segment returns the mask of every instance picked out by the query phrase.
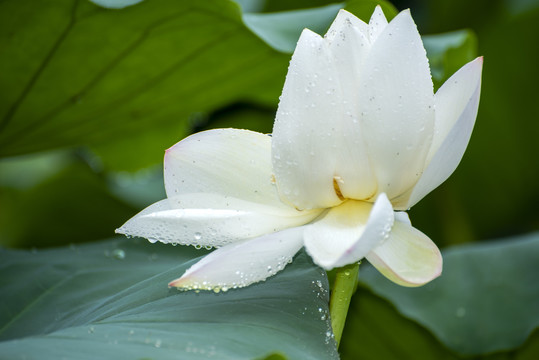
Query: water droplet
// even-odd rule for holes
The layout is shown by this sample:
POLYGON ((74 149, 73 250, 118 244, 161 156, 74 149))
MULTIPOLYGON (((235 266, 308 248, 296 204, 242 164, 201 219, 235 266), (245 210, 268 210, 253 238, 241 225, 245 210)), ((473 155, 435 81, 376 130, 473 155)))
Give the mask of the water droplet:
POLYGON ((95 329, 92 325, 88 330, 88 333, 94 333, 95 329))
POLYGON ((196 240, 200 240, 202 238, 202 234, 200 232, 196 232, 194 235, 194 239, 196 240))
POLYGON ((126 255, 124 250, 120 249, 116 249, 112 251, 112 257, 116 259, 121 260, 125 259, 125 257, 126 255))
POLYGON ((157 349, 158 348, 161 347, 162 341, 159 339, 157 339, 154 345, 157 349))

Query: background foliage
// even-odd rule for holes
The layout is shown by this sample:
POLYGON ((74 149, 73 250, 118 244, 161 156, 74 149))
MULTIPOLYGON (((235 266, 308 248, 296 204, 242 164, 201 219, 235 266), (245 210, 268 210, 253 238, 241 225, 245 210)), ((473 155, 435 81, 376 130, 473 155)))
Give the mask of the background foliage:
MULTIPOLYGON (((170 254, 155 245, 121 240, 101 241, 113 235, 113 230, 146 205, 164 197, 161 160, 164 150, 194 131, 220 127, 234 127, 270 132, 290 55, 301 30, 306 26, 322 34, 342 6, 367 20, 377 1, 353 0, 341 4, 323 0, 277 0, 145 1, 120 9, 105 9, 86 0, 1 1, 0 9, 0 245, 23 250, 2 250, 0 293, 4 303, 0 308, 0 359, 34 341, 35 359, 43 348, 53 348, 62 356, 64 335, 84 343, 90 327, 99 327, 116 318, 124 322, 126 313, 140 322, 158 320, 142 305, 132 309, 129 302, 162 301, 162 307, 188 305, 191 298, 214 299, 214 294, 171 294, 159 288, 158 278, 168 271, 176 271, 201 253, 178 247, 170 254), (94 310, 107 303, 109 313, 74 321, 68 308, 51 307, 57 300, 98 288, 94 310), (34 311, 45 311, 54 316, 36 327, 23 319, 34 311), (91 281, 64 286, 65 271, 84 277, 90 269, 91 281), (154 254, 159 258, 130 276, 129 267, 154 254), (81 247, 93 256, 63 258, 82 243, 93 242, 81 247), (109 300, 118 292, 126 295, 126 302, 109 300), (125 259, 115 259, 113 250, 124 250, 125 259), (46 294, 50 303, 32 302, 46 294), (111 276, 105 271, 112 263, 116 272, 111 276), (64 247, 42 252, 41 247, 64 247)), ((341 349, 342 359, 367 358, 444 358, 533 359, 539 352, 538 311, 539 286, 532 275, 538 272, 537 234, 515 237, 539 230, 537 146, 539 109, 536 105, 538 71, 539 1, 465 1, 461 0, 409 1, 381 2, 388 17, 409 6, 427 47, 436 88, 464 63, 481 54, 485 59, 480 111, 472 139, 462 163, 450 179, 410 211, 414 224, 447 250, 444 276, 427 287, 409 293, 374 276, 367 266, 361 274, 363 282, 354 301, 341 349), (435 321, 405 305, 419 303, 451 309, 446 318, 435 321), (468 333, 474 344, 455 343, 452 333, 468 333), (428 325, 441 322, 442 329, 428 325)), ((304 341, 283 325, 241 358, 297 358, 295 351, 305 351, 304 341)), ((155 347, 156 338, 168 344, 165 332, 149 342, 109 331, 109 338, 94 336, 102 343, 122 343, 124 357, 138 345, 147 356, 164 356, 164 346, 155 347)), ((326 279, 300 272, 307 265, 300 259, 290 266, 299 290, 326 279)), ((270 281, 251 290, 261 298, 264 310, 278 306, 280 299, 257 292, 272 290, 270 281)), ((322 315, 312 306, 313 297, 305 296, 299 306, 308 307, 306 321, 318 321, 327 309, 321 302, 322 315)), ((304 336, 314 343, 327 331, 321 328, 304 336)), ((329 340, 319 358, 336 356, 329 340)), ((216 341, 214 350, 222 358, 229 349, 216 341)), ((228 295, 241 303, 248 294, 237 293, 228 295)), ((90 304, 79 300, 73 302, 90 312, 90 304)), ((176 330, 180 333, 193 324, 179 324, 176 330)), ((286 271, 273 282, 287 281, 286 271)), ((101 0, 102 5, 121 3, 113 0, 101 0)), ((235 332, 232 320, 226 330, 235 332)), ((172 348, 185 350, 186 343, 172 348)))

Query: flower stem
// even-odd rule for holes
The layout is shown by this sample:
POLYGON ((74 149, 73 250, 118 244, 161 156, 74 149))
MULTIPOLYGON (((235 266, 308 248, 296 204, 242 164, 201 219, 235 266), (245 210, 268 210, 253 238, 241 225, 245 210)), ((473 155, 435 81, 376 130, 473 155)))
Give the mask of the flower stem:
POLYGON ((330 309, 331 321, 336 343, 339 346, 343 331, 351 298, 357 287, 359 267, 359 263, 356 263, 337 269, 336 275, 330 299, 330 309))

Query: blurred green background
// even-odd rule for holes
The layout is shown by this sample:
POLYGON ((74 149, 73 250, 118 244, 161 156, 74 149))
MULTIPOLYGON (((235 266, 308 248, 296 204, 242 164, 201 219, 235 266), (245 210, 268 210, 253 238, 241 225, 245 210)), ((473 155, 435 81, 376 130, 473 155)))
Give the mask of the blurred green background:
MULTIPOLYGON (((230 127, 270 132, 293 46, 304 26, 323 34, 339 8, 345 6, 366 21, 377 1, 352 0, 342 4, 329 1, 244 0, 235 2, 224 0, 203 1, 148 1, 122 9, 105 9, 85 0, 0 1, 0 246, 11 248, 39 248, 95 241, 113 236, 116 228, 144 207, 164 197, 161 159, 166 149, 193 132, 211 128, 230 127), (288 13, 275 17, 266 14, 281 11, 288 13)), ((539 229, 539 149, 539 112, 537 83, 539 79, 539 0, 465 0, 411 1, 392 1, 397 11, 409 7, 426 44, 436 88, 465 62, 484 55, 483 84, 479 114, 471 141, 462 162, 450 179, 409 211, 413 224, 431 237, 442 248, 465 243, 476 243, 529 233, 539 229)), ((430 341, 432 335, 411 321, 394 314, 396 309, 367 291, 356 332, 369 334, 363 322, 365 308, 379 314, 413 339, 396 345, 413 360, 414 352, 406 346, 421 338, 436 358, 455 358, 430 341)), ((382 3, 387 16, 396 14, 389 2, 382 3)), ((520 358, 517 353, 506 353, 495 358, 520 358)), ((344 350, 353 352, 352 342, 344 350)))

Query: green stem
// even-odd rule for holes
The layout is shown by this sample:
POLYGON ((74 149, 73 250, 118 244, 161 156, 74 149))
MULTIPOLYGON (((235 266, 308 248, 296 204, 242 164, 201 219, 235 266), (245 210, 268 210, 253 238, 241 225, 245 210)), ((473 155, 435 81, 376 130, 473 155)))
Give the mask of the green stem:
POLYGON ((359 267, 359 263, 356 263, 337 269, 335 280, 330 299, 330 313, 332 326, 337 346, 339 346, 343 331, 351 298, 357 287, 359 267))

